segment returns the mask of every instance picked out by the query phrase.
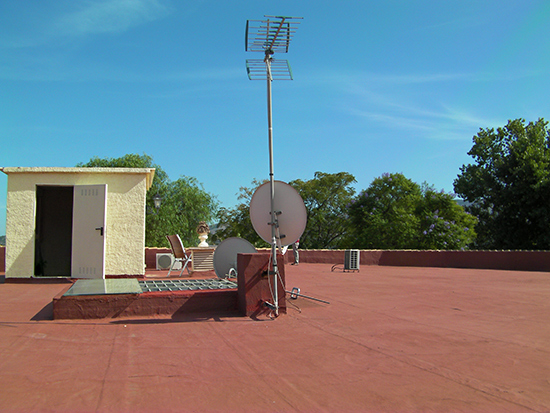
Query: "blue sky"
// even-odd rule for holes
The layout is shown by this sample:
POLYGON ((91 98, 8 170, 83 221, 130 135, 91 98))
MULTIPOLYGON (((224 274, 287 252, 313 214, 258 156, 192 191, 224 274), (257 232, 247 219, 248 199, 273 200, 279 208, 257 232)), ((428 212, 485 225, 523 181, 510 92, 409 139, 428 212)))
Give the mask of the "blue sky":
MULTIPOLYGON (((363 189, 384 172, 400 172, 417 183, 426 182, 451 193, 460 167, 471 160, 467 153, 479 128, 504 126, 509 119, 550 119, 550 36, 546 33, 550 20, 550 2, 524 0, 446 1, 389 0, 382 1, 142 0, 0 1, 0 166, 74 166, 93 157, 120 157, 127 153, 150 154, 173 180, 183 175, 195 177, 226 207, 236 206, 239 187, 250 186, 252 180, 269 177, 265 82, 247 80, 245 59, 262 57, 244 50, 244 35, 246 19, 262 19, 264 15, 303 16, 289 53, 274 57, 289 60, 295 80, 273 82, 273 111, 275 178, 283 181, 312 179, 315 172, 350 172, 357 178, 357 190, 363 189)), ((7 176, 0 173, 0 235, 5 233, 7 176)))

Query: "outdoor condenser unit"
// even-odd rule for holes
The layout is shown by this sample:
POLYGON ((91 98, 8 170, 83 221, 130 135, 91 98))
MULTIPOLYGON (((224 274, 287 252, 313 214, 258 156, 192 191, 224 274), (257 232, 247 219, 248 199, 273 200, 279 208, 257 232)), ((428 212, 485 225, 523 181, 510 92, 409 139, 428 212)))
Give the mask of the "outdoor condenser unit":
POLYGON ((360 261, 360 251, 358 250, 345 250, 345 254, 344 271, 349 271, 354 270, 359 271, 360 261))
MULTIPOLYGON (((159 270, 169 270, 174 261, 174 257, 173 254, 167 253, 157 253, 156 256, 156 269, 159 270)), ((181 261, 177 261, 173 269, 176 270, 181 270, 182 266, 182 265, 181 261)))

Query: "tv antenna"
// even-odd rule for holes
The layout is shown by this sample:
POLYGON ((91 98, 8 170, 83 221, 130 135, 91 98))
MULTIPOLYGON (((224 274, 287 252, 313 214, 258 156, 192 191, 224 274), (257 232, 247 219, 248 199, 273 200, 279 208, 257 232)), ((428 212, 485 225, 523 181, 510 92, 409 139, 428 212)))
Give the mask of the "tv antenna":
POLYGON ((273 295, 275 314, 278 315, 278 273, 276 249, 277 248, 278 216, 281 212, 275 210, 275 188, 273 160, 272 97, 271 84, 273 80, 292 80, 292 73, 287 60, 275 60, 272 56, 276 53, 288 53, 289 45, 295 33, 301 17, 270 16, 266 15, 264 20, 247 20, 245 36, 245 51, 264 53, 264 59, 248 59, 246 63, 249 80, 267 80, 267 88, 268 130, 270 193, 270 206, 271 246, 272 264, 267 276, 273 275, 274 279, 274 295, 273 295))

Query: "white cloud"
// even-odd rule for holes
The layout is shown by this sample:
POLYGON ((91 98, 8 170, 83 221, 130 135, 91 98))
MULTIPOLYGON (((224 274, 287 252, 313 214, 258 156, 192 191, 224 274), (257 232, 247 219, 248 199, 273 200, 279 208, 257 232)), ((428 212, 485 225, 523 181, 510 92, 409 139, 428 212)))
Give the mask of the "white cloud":
POLYGON ((488 119, 465 110, 458 109, 447 106, 443 106, 438 109, 421 108, 421 102, 409 106, 396 104, 383 107, 378 105, 364 109, 359 109, 355 107, 348 107, 347 110, 351 115, 366 119, 370 122, 374 122, 389 130, 405 130, 429 139, 446 140, 457 140, 470 139, 482 127, 492 127, 503 123, 494 119, 488 119))
POLYGON ((55 29, 59 34, 72 35, 82 35, 100 33, 108 33, 121 32, 144 23, 158 19, 165 16, 169 13, 169 8, 157 0, 98 0, 86 2, 84 7, 79 10, 66 14, 58 19, 55 25, 55 29))
POLYGON ((490 119, 491 115, 487 116, 489 112, 476 105, 469 109, 462 109, 464 102, 460 91, 468 86, 484 80, 482 75, 471 73, 423 73, 381 74, 357 72, 338 76, 323 76, 325 88, 329 83, 336 92, 335 109, 356 118, 363 119, 370 124, 387 131, 406 131, 412 136, 440 140, 457 140, 470 139, 480 128, 502 124, 502 120, 490 119))
MULTIPOLYGON (((17 50, 39 47, 54 44, 61 39, 67 40, 92 34, 119 33, 149 22, 160 19, 171 13, 173 9, 166 0, 73 0, 53 5, 46 2, 40 2, 34 7, 29 6, 18 9, 11 18, 17 20, 18 24, 9 26, 0 38, 0 49, 17 50)), ((0 15, 0 24, 3 19, 0 15)))

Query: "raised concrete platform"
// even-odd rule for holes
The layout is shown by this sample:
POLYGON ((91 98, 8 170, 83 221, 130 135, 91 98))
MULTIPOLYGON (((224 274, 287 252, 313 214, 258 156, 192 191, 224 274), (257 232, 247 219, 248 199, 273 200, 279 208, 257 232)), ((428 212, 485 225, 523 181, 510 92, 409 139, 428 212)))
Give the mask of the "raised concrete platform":
MULTIPOLYGON (((273 303, 272 291, 273 277, 267 277, 270 260, 269 254, 239 254, 238 265, 238 283, 230 280, 221 280, 217 278, 193 279, 180 278, 148 280, 140 280, 132 278, 97 279, 80 279, 62 291, 53 298, 53 319, 93 319, 127 317, 205 313, 212 314, 226 314, 238 312, 242 315, 256 317, 266 314, 276 317, 273 307, 268 307, 266 303, 273 303)), ((282 255, 280 259, 278 282, 278 314, 286 314, 286 304, 284 287, 285 273, 282 255)))
POLYGON ((238 306, 237 283, 217 279, 169 280, 149 281, 133 279, 107 279, 103 280, 79 280, 72 285, 67 287, 53 298, 53 319, 94 319, 125 317, 171 315, 199 313, 222 314, 237 312, 238 306))

